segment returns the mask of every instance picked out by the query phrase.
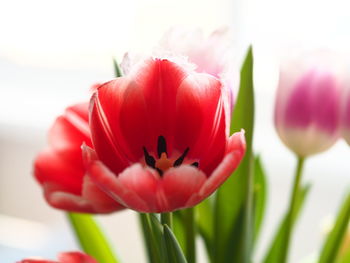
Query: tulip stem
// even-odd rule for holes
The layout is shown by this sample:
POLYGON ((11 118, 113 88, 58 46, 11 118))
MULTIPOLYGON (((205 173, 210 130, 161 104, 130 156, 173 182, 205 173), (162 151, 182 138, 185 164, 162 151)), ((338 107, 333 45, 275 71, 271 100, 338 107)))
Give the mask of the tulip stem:
POLYGON ((168 225, 169 228, 172 229, 172 213, 170 212, 166 213, 162 213, 160 214, 161 224, 165 225, 164 224, 168 225))
POLYGON ((196 243, 195 245, 196 238, 195 217, 195 212, 194 208, 189 208, 183 211, 184 215, 185 228, 186 242, 186 250, 185 248, 186 254, 186 258, 188 263, 195 263, 196 261, 196 243))
POLYGON ((293 188, 290 200, 289 207, 287 215, 286 227, 285 238, 283 246, 282 255, 282 261, 280 262, 284 263, 288 261, 288 255, 291 237, 294 225, 294 219, 296 208, 296 202, 298 194, 299 194, 302 175, 303 168, 304 164, 304 158, 302 157, 298 157, 297 167, 295 175, 294 180, 293 188))

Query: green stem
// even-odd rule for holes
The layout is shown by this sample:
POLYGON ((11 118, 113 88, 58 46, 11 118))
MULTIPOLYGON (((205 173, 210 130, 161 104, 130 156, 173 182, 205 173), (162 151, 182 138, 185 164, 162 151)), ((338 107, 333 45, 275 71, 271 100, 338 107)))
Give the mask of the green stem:
POLYGON ((165 225, 164 224, 168 225, 169 228, 172 229, 172 213, 170 212, 166 213, 162 213, 160 214, 161 224, 165 225))
POLYGON ((293 231, 295 211, 296 211, 296 201, 300 187, 302 175, 302 172, 304 164, 304 159, 303 157, 299 157, 298 159, 296 172, 295 174, 293 188, 290 200, 289 207, 287 215, 286 228, 285 236, 282 249, 282 263, 286 263, 288 260, 288 255, 291 237, 293 231))
POLYGON ((185 248, 186 254, 186 258, 188 263, 195 263, 196 261, 196 245, 195 243, 196 239, 195 218, 195 209, 193 208, 189 208, 183 211, 184 215, 185 230, 186 240, 185 245, 186 243, 186 250, 185 248))

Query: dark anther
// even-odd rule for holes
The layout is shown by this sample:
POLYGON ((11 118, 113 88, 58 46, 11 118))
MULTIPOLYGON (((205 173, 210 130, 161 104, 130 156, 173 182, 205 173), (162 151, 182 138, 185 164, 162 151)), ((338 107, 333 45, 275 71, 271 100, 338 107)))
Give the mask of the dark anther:
POLYGON ((199 163, 197 162, 195 162, 190 165, 198 168, 199 167, 199 163))
POLYGON ((160 158, 162 153, 167 153, 166 141, 164 137, 163 136, 159 136, 158 139, 158 144, 157 148, 158 152, 158 158, 160 158))
POLYGON ((186 156, 189 150, 189 148, 186 148, 183 154, 174 162, 173 166, 175 167, 181 165, 184 160, 184 159, 186 156))
POLYGON ((155 168, 155 164, 156 162, 153 156, 149 155, 149 154, 144 146, 143 149, 145 157, 145 161, 147 165, 153 168, 155 168))

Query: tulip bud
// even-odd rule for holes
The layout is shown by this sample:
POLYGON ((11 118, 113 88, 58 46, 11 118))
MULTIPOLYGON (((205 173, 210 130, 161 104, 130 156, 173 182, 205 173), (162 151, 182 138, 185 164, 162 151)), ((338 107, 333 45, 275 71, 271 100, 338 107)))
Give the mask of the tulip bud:
POLYGON ((342 76, 334 63, 331 63, 329 59, 325 62, 323 56, 313 57, 304 56, 297 61, 290 61, 281 67, 279 84, 276 98, 275 111, 275 123, 277 131, 281 139, 286 145, 289 148, 299 156, 304 157, 325 151, 333 145, 339 136, 340 110, 340 90, 343 84, 342 76))

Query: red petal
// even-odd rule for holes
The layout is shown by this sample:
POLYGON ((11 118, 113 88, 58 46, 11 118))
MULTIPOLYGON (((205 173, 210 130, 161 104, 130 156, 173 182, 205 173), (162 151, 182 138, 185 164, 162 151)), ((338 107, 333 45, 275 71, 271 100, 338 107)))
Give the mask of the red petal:
POLYGON ((223 160, 219 165, 214 171, 202 187, 199 194, 202 198, 206 198, 216 190, 233 172, 236 169, 243 157, 245 152, 245 145, 244 132, 239 132, 234 134, 229 138, 228 147, 228 151, 223 160))
POLYGON ((67 253, 62 253, 58 255, 58 258, 61 263, 98 263, 97 261, 90 256, 86 254, 79 252, 65 252, 67 253))
POLYGON ((177 168, 171 168, 164 174, 162 182, 162 187, 164 194, 167 201, 167 206, 162 208, 162 212, 173 211, 178 209, 187 207, 186 205, 191 196, 199 191, 207 178, 204 173, 199 170, 198 169, 188 165, 183 165, 177 168))
POLYGON ((188 147, 190 148, 189 155, 190 158, 200 159, 200 167, 206 173, 210 173, 213 165, 215 168, 221 160, 224 154, 226 142, 225 117, 224 105, 222 101, 222 85, 217 79, 205 74, 194 74, 185 79, 178 91, 177 98, 176 133, 176 143, 180 151, 188 147))
POLYGON ((120 97, 119 90, 123 88, 120 86, 123 82, 123 77, 118 79, 102 85, 96 94, 91 98, 91 106, 90 125, 93 144, 99 159, 103 161, 106 165, 116 173, 120 172, 130 164, 130 160, 128 160, 126 155, 127 151, 123 152, 123 140, 118 139, 118 133, 113 133, 110 127, 109 119, 107 118, 108 114, 113 114, 117 115, 112 117, 119 118, 120 97), (113 107, 115 111, 105 111, 106 105, 113 107))
POLYGON ((57 185, 60 185, 62 189, 71 193, 80 195, 81 191, 82 183, 82 179, 84 175, 84 166, 83 166, 81 154, 78 157, 75 151, 71 154, 68 151, 65 156, 69 155, 72 157, 68 159, 70 160, 65 159, 61 154, 50 150, 48 150, 39 154, 36 159, 34 165, 34 174, 38 181, 42 184, 46 182, 53 182, 57 185))
POLYGON ((87 145, 91 146, 90 133, 88 123, 88 103, 84 103, 82 104, 78 104, 71 107, 67 108, 65 114, 57 118, 54 124, 49 132, 49 141, 50 145, 57 150, 62 151, 71 150, 79 151, 81 154, 80 147, 84 141, 87 145))

